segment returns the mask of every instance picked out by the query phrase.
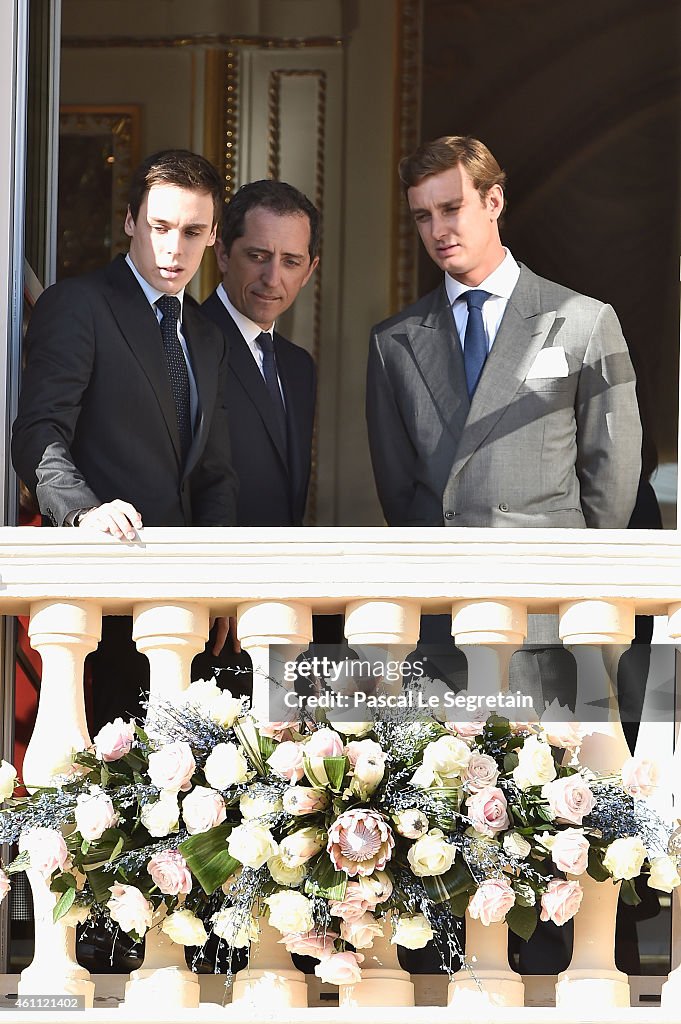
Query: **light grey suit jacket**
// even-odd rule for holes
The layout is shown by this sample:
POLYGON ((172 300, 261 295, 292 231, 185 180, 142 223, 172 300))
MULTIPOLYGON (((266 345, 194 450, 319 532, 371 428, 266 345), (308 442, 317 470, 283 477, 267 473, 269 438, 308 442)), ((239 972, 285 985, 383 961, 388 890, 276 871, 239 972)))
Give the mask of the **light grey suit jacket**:
POLYGON ((640 473, 641 427, 635 391, 635 376, 621 328, 612 307, 544 279, 523 266, 471 403, 467 395, 462 351, 444 285, 373 329, 370 345, 367 393, 369 442, 378 494, 388 525, 528 527, 626 528, 634 505, 640 473))

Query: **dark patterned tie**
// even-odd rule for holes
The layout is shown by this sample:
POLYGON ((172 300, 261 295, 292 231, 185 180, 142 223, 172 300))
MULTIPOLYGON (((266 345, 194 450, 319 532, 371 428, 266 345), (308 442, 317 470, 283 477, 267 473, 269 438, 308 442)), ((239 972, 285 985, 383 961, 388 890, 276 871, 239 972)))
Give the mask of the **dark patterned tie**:
POLYGON ((260 347, 263 354, 263 374, 267 388, 273 404, 282 442, 286 447, 286 414, 278 379, 273 340, 272 335, 268 332, 262 332, 256 340, 260 347))
POLYGON ((467 291, 464 296, 468 307, 468 317, 464 340, 464 365, 469 399, 473 397, 487 357, 487 340, 482 313, 482 307, 491 294, 484 290, 479 289, 467 291))
POLYGON ((156 304, 162 315, 160 325, 163 344, 175 406, 181 447, 182 461, 184 463, 192 441, 189 377, 187 365, 178 335, 178 322, 180 318, 180 301, 176 296, 164 295, 157 300, 156 304))

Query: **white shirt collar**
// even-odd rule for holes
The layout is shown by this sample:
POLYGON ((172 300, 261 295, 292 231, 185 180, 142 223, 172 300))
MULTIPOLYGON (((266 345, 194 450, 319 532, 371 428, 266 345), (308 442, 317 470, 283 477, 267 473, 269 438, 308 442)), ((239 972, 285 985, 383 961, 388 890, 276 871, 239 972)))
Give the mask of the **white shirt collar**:
POLYGON ((220 283, 216 291, 219 298, 236 324, 245 340, 250 346, 254 343, 261 333, 266 333, 273 334, 274 324, 268 332, 263 332, 262 328, 242 313, 234 306, 226 292, 223 283, 220 283))
MULTIPOLYGON (((141 275, 135 266, 131 258, 129 252, 125 257, 126 262, 137 280, 151 306, 154 307, 157 300, 162 297, 165 293, 155 288, 146 281, 141 275)), ((180 317, 180 322, 182 319, 184 292, 184 288, 175 296, 179 299, 181 308, 180 317)))
MULTIPOLYGON (((504 247, 505 256, 501 264, 475 288, 487 291, 492 295, 508 300, 517 284, 521 269, 512 256, 511 251, 504 247)), ((445 272, 445 286, 450 305, 463 296, 465 292, 471 290, 470 286, 465 286, 445 272)))

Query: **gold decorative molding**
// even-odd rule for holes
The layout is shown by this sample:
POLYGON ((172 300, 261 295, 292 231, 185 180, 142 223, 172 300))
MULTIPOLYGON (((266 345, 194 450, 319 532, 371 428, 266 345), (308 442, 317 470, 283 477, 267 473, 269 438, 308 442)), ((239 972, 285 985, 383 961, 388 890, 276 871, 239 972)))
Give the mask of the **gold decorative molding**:
MULTIPOLYGON (((284 78, 316 78, 317 88, 317 104, 314 203, 319 212, 321 221, 320 256, 322 255, 324 214, 327 75, 323 69, 278 69, 270 72, 268 94, 268 174, 271 179, 278 179, 280 175, 281 151, 281 83, 284 78)), ((319 374, 321 354, 322 292, 322 275, 318 272, 313 277, 313 323, 312 354, 319 374)), ((306 522, 310 525, 316 525, 317 515, 318 452, 318 423, 316 419, 313 437, 311 471, 308 498, 306 522)))
POLYGON ((231 49, 238 47, 251 47, 265 49, 338 48, 344 45, 345 39, 333 36, 302 37, 236 36, 216 34, 160 37, 115 36, 67 36, 62 38, 62 47, 73 49, 132 48, 150 48, 207 46, 231 49))
POLYGON ((423 0, 400 0, 398 8, 397 46, 394 100, 395 122, 395 164, 393 184, 393 258, 391 292, 391 306, 394 311, 412 303, 417 297, 417 264, 418 242, 397 174, 397 166, 400 160, 415 149, 419 141, 421 101, 422 35, 423 0))

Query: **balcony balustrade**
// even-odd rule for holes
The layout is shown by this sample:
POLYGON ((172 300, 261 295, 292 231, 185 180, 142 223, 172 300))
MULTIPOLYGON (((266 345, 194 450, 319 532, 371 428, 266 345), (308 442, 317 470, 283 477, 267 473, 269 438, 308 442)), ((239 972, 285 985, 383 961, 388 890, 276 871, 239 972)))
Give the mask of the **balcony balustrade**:
MULTIPOLYGON (((26 786, 45 785, 70 762, 72 753, 89 745, 83 691, 83 663, 99 640, 102 614, 132 614, 134 642, 150 661, 151 698, 175 701, 189 685, 191 660, 204 647, 212 615, 237 615, 240 642, 253 658, 255 710, 266 709, 265 660, 269 644, 289 645, 293 656, 312 640, 312 613, 343 613, 350 645, 415 646, 421 614, 451 614, 453 636, 472 664, 484 661, 486 684, 496 689, 506 685, 509 655, 524 642, 529 614, 557 614, 562 642, 580 646, 578 673, 586 672, 590 649, 604 663, 599 644, 611 651, 610 678, 619 653, 632 641, 635 614, 667 616, 669 643, 681 637, 681 539, 676 533, 587 531, 339 529, 255 530, 148 529, 134 543, 122 543, 80 530, 0 529, 0 614, 30 616, 29 636, 43 663, 39 711, 23 768, 26 786)), ((476 978, 459 976, 429 989, 402 970, 388 941, 378 939, 360 984, 340 992, 338 1008, 312 1006, 320 985, 294 970, 290 958, 265 922, 249 971, 236 979, 231 1006, 221 1008, 212 983, 210 1002, 201 1002, 199 980, 185 967, 183 946, 174 946, 156 929, 148 933, 144 966, 127 981, 124 1001, 118 1010, 92 1009, 95 985, 75 960, 73 930, 51 920, 54 897, 40 878, 31 877, 36 913, 36 956, 19 980, 19 994, 72 993, 83 995, 88 1009, 77 1020, 251 1020, 412 1022, 446 1020, 549 1022, 609 1020, 669 1024, 680 1019, 681 973, 678 958, 662 991, 662 1007, 630 1007, 630 980, 614 966, 616 887, 587 881, 581 910, 575 920, 573 962, 555 981, 555 1006, 531 1006, 520 976, 508 967, 506 925, 467 924, 467 952, 474 961, 476 978), (442 1007, 417 1005, 440 1000, 442 1007)), ((620 768, 628 753, 621 726, 616 720, 601 723, 582 747, 582 763, 599 770, 620 768)))

